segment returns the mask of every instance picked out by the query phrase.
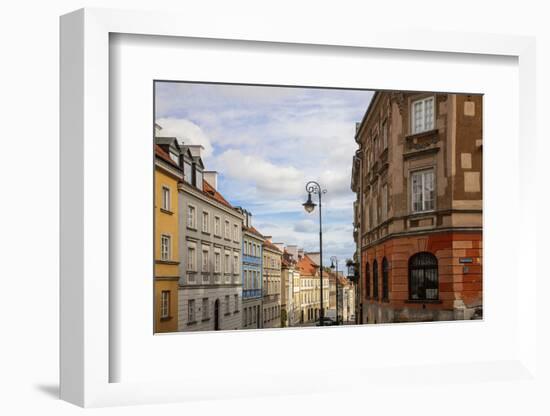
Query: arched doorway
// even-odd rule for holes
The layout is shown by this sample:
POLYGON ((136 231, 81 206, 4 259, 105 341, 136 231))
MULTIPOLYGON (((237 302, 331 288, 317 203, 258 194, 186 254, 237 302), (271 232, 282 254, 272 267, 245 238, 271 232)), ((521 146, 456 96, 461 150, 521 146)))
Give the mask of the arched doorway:
POLYGON ((219 324, 219 299, 216 299, 214 306, 214 330, 218 330, 220 329, 219 324))

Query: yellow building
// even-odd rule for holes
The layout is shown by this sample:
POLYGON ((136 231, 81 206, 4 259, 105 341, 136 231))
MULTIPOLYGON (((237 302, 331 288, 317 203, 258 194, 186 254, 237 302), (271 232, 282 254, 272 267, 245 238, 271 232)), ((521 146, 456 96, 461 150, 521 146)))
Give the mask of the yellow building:
POLYGON ((155 304, 154 308, 155 320, 154 332, 167 332, 178 331, 178 304, 179 256, 178 239, 179 241, 178 222, 179 209, 178 204, 178 182, 183 181, 183 173, 180 167, 179 158, 180 148, 175 138, 157 138, 155 140, 155 204, 154 208, 155 216, 155 277, 154 281, 155 295, 155 304))

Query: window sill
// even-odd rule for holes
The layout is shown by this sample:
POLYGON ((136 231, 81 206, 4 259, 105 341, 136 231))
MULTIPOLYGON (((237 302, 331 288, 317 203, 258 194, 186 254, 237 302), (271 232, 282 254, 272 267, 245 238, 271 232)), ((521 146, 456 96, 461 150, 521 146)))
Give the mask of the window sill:
POLYGON ((197 324, 197 321, 191 321, 187 322, 187 325, 190 326, 197 324))
POLYGON ((156 265, 157 264, 174 265, 179 265, 180 263, 179 261, 167 260, 155 260, 156 265))
POLYGON ((203 318, 201 322, 205 322, 210 321, 210 318, 205 318, 204 320, 203 318))
POLYGON ((173 215, 174 213, 175 212, 162 208, 160 208, 160 210, 161 212, 169 215, 173 215))
POLYGON ((190 226, 185 227, 189 230, 197 232, 195 231, 198 231, 197 228, 190 226))
POLYGON ((212 234, 208 231, 204 231, 203 229, 202 233, 207 235, 211 235, 212 234))
POLYGON ((232 314, 229 312, 227 312, 223 315, 225 316, 229 316, 232 314))
POLYGON ((174 318, 172 316, 168 316, 166 317, 161 317, 160 320, 162 322, 168 321, 174 318))

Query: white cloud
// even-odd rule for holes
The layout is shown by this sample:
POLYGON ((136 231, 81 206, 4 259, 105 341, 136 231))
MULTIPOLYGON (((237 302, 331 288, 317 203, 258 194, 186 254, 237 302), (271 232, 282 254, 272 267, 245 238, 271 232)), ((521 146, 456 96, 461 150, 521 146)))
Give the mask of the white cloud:
POLYGON ((219 170, 223 170, 224 175, 231 179, 255 184, 256 189, 261 196, 274 195, 282 198, 300 194, 304 181, 304 174, 293 166, 277 165, 256 155, 247 154, 235 149, 231 149, 224 152, 213 160, 214 168, 219 170))
POLYGON ((213 151, 211 140, 198 125, 189 120, 180 118, 161 118, 156 121, 162 128, 161 135, 165 137, 176 137, 181 143, 182 141, 186 144, 200 145, 204 145, 204 152, 203 156, 207 157, 211 155, 213 151))
POLYGON ((297 232, 306 233, 313 233, 317 231, 318 230, 317 226, 314 222, 313 220, 305 219, 306 220, 297 221, 294 225, 293 230, 297 232))

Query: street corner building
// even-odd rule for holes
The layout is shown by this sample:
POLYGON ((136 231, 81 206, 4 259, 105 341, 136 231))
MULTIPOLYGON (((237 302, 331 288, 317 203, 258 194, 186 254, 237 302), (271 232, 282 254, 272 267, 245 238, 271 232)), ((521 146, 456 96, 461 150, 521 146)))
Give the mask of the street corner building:
POLYGON ((353 159, 351 187, 356 194, 354 205, 354 238, 356 245, 355 262, 359 264, 357 323, 373 323, 480 319, 482 315, 482 96, 440 93, 376 92, 361 122, 357 124, 355 139, 359 147, 353 159))

